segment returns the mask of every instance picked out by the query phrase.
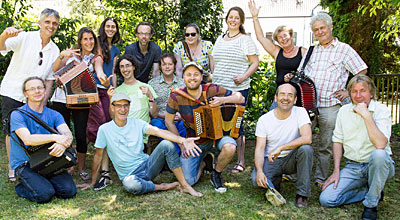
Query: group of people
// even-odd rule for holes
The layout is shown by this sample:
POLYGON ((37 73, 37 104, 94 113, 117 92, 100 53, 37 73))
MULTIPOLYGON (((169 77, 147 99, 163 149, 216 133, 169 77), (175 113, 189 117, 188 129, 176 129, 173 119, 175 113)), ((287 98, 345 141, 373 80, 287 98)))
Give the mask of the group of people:
MULTIPOLYGON (((57 11, 47 8, 40 14, 39 31, 27 32, 10 27, 5 29, 0 36, 0 49, 3 55, 9 51, 15 51, 1 85, 2 111, 3 122, 13 108, 19 107, 34 114, 59 131, 60 135, 54 135, 34 124, 32 120, 16 111, 11 114, 10 129, 5 129, 7 150, 9 154, 9 179, 17 178, 16 191, 19 196, 41 203, 50 201, 54 195, 64 198, 72 198, 77 192, 76 188, 101 190, 111 183, 109 158, 127 192, 139 194, 176 188, 185 193, 198 197, 203 196, 193 188, 205 170, 211 171, 211 183, 216 192, 223 193, 227 191, 222 178, 222 173, 238 151, 238 161, 230 172, 236 173, 244 171, 245 138, 242 124, 237 140, 227 135, 217 140, 196 137, 193 110, 207 102, 213 108, 229 103, 246 106, 250 84, 250 77, 259 67, 258 51, 251 37, 247 35, 243 27, 245 16, 242 8, 234 7, 228 11, 225 20, 229 29, 213 43, 200 39, 200 28, 195 24, 188 24, 185 29, 185 40, 178 42, 173 50, 174 54, 162 53, 159 46, 150 40, 155 32, 149 22, 140 22, 135 30, 138 41, 127 46, 123 56, 115 45, 120 39, 118 23, 114 18, 106 18, 101 24, 98 36, 89 28, 82 28, 78 34, 77 47, 60 51, 50 38, 57 30, 60 17, 57 11), (53 82, 59 75, 53 74, 70 62, 78 63, 83 61, 88 65, 96 80, 100 102, 89 109, 71 109, 66 106, 66 97, 62 87, 57 87, 51 97, 53 82), (77 167, 81 179, 90 182, 75 186, 72 177, 73 169, 51 177, 45 177, 30 169, 28 156, 14 140, 19 137, 26 147, 55 142, 50 149, 50 156, 61 156, 72 143, 71 118, 73 123, 78 161, 77 167), (161 172, 166 162, 178 182, 154 184, 152 180, 161 172), (88 142, 93 142, 96 149, 92 165, 91 175, 84 170, 88 142), (159 137, 161 141, 154 150, 145 151, 149 135, 159 137), (172 88, 181 88, 181 93, 171 92, 172 88)), ((390 155, 391 116, 386 107, 375 100, 375 86, 367 74, 367 66, 354 49, 332 36, 332 19, 327 13, 319 13, 311 19, 311 29, 318 41, 304 70, 305 74, 314 81, 317 91, 318 123, 320 130, 320 146, 315 146, 317 159, 314 182, 321 190, 320 201, 322 206, 331 207, 362 201, 364 205, 363 219, 376 219, 378 202, 382 199, 385 182, 394 175, 394 163, 390 155), (333 150, 334 172, 329 177, 329 168, 333 150), (346 159, 346 166, 340 171, 340 162, 343 155, 346 159), (351 97, 352 103, 343 105, 342 100, 351 97), (348 83, 349 72, 355 75, 348 83)), ((289 81, 292 76, 291 71, 299 70, 305 59, 308 49, 293 45, 293 30, 285 26, 279 26, 273 36, 278 45, 264 36, 258 17, 259 10, 254 1, 249 0, 249 8, 252 16, 257 39, 265 49, 276 61, 277 88, 273 104, 269 112, 258 119, 256 130, 255 164, 251 177, 253 185, 274 191, 273 197, 280 198, 282 175, 296 174, 296 207, 307 207, 307 198, 311 196, 311 178, 313 163, 312 132, 310 119, 305 109, 296 105, 298 90, 289 81)))

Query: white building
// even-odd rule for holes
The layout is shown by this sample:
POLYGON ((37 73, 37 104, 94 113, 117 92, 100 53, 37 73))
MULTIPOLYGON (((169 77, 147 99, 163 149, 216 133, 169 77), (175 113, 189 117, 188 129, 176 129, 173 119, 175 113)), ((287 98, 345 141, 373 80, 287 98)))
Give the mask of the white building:
MULTIPOLYGON (((259 20, 262 28, 267 37, 272 35, 276 28, 281 25, 286 25, 293 28, 294 32, 294 43, 299 46, 309 47, 313 41, 313 35, 309 24, 312 16, 323 9, 319 6, 320 0, 255 0, 257 7, 261 6, 259 14, 259 20)), ((261 45, 256 39, 251 14, 248 7, 248 0, 223 0, 224 14, 224 18, 231 7, 238 6, 244 10, 246 18, 244 25, 246 32, 250 33, 253 39, 256 43, 261 55, 267 54, 261 45)), ((223 31, 227 30, 226 24, 224 19, 223 23, 223 31)))

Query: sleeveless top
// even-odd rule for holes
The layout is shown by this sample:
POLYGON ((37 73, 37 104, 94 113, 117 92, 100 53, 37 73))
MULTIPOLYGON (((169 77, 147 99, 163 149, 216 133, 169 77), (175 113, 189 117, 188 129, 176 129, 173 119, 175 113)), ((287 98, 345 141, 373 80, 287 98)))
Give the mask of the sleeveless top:
POLYGON ((295 56, 291 58, 287 58, 283 56, 283 49, 281 48, 276 59, 276 61, 275 65, 277 74, 276 79, 277 88, 281 84, 285 83, 284 80, 284 76, 292 71, 296 71, 302 59, 302 54, 301 47, 299 47, 298 52, 295 56))

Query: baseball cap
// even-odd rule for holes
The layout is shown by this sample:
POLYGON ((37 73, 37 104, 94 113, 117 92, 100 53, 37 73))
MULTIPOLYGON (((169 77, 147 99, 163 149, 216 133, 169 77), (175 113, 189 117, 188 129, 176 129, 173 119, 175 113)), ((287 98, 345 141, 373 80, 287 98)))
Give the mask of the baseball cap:
POLYGON ((131 102, 130 98, 126 95, 122 93, 115 93, 117 94, 113 95, 110 101, 112 103, 116 101, 125 100, 126 100, 130 103, 131 102))

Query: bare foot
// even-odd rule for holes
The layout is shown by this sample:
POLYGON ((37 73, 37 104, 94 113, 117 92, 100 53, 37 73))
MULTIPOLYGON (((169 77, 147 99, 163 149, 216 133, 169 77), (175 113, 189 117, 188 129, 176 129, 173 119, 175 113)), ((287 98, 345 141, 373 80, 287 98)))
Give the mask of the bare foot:
POLYGON ((174 182, 172 183, 167 183, 157 184, 156 186, 156 190, 159 191, 164 191, 176 188, 180 185, 179 184, 178 182, 174 182))
POLYGON ((16 180, 15 174, 14 170, 12 170, 10 169, 8 174, 8 178, 10 182, 15 182, 16 180))
POLYGON ((195 191, 192 187, 188 185, 187 187, 182 187, 180 184, 178 188, 181 192, 189 194, 195 197, 202 197, 203 195, 202 193, 195 191))

